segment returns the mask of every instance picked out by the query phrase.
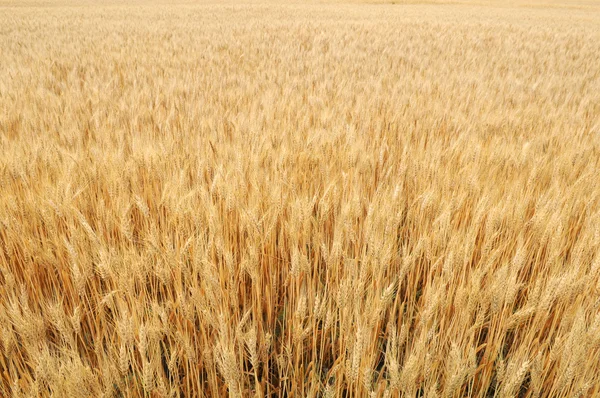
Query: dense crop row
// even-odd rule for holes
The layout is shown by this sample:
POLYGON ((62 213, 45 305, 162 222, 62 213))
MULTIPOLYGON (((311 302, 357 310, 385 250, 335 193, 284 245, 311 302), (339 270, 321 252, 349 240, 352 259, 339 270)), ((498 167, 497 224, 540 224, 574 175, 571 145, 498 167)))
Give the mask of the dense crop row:
POLYGON ((600 16, 595 8, 328 4, 186 4, 175 5, 48 5, 0 8, 0 396, 279 396, 570 397, 600 394, 600 42, 600 16))

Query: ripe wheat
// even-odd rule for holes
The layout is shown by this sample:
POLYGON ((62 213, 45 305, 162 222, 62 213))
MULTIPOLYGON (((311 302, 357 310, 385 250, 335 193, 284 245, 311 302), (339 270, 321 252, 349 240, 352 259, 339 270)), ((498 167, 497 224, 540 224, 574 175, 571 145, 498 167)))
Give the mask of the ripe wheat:
POLYGON ((125 396, 434 397, 592 396, 600 394, 600 14, 594 2, 563 1, 479 4, 474 1, 386 4, 375 2, 214 4, 189 1, 168 5, 148 0, 124 5, 113 3, 0 0, 0 396, 125 396))

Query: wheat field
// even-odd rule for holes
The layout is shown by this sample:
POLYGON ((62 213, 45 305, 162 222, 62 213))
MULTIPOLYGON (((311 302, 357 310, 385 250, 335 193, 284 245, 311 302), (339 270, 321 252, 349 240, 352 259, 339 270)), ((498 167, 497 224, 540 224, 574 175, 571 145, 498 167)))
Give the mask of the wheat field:
POLYGON ((592 1, 432 1, 427 3, 370 1, 210 3, 190 0, 172 4, 142 0, 128 3, 0 0, 0 397, 588 397, 600 395, 600 6, 592 1))

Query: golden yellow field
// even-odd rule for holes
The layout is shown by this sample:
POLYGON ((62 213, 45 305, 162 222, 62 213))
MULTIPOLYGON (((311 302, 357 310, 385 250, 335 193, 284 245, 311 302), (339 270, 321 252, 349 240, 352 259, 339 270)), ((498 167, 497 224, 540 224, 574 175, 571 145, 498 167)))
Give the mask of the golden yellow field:
POLYGON ((600 3, 570 0, 383 2, 182 2, 172 5, 141 0, 127 3, 0 0, 0 397, 32 397, 588 397, 600 395, 600 3))

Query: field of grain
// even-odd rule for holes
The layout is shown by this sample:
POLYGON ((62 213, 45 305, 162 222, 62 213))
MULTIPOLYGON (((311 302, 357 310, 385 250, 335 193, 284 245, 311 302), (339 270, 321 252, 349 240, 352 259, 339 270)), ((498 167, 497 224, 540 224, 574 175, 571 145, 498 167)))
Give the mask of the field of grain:
POLYGON ((400 397, 585 397, 600 395, 600 6, 594 2, 554 1, 387 3, 374 1, 205 3, 190 0, 170 5, 147 1, 119 3, 0 0, 0 397, 400 397))

